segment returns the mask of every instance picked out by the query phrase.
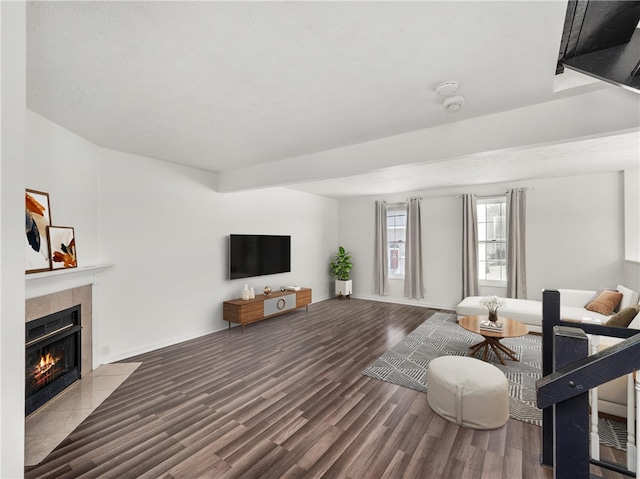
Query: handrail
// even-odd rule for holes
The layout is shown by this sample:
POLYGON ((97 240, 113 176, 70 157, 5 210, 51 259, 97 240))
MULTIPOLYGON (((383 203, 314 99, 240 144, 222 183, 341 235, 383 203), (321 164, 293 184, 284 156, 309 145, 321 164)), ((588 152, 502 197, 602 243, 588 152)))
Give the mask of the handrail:
POLYGON ((553 405, 576 396, 616 378, 640 369, 640 333, 636 333, 634 336, 595 354, 587 357, 540 379, 536 382, 537 390, 537 406, 542 409, 553 405))
MULTIPOLYGON (((543 410, 541 464, 554 467, 554 477, 589 478, 589 463, 595 462, 589 458, 589 443, 584 431, 589 431, 588 391, 615 378, 640 370, 640 331, 632 329, 611 327, 589 322, 562 320, 560 316, 560 292, 546 289, 543 293, 542 350, 542 368, 543 378, 537 381, 537 403, 543 410), (585 333, 597 336, 608 336, 625 340, 592 356, 588 356, 588 341, 585 333)), ((605 467, 615 470, 614 464, 608 465, 599 461, 605 467)), ((633 472, 619 468, 625 475, 633 472)))
POLYGON ((588 334, 626 339, 635 335, 639 331, 627 328, 613 327, 594 323, 569 320, 562 320, 560 312, 560 293, 556 290, 543 290, 542 318, 542 372, 543 376, 547 376, 553 372, 553 347, 552 343, 553 339, 553 328, 557 326, 578 327, 588 334))

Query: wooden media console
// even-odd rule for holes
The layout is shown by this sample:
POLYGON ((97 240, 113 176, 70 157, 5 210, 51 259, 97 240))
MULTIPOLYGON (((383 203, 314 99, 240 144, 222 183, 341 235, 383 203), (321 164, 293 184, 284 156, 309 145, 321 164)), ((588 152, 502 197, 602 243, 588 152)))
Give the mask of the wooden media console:
POLYGON ((253 299, 246 300, 238 299, 223 302, 223 320, 229 322, 229 329, 232 323, 240 324, 244 333, 244 325, 259 321, 291 311, 303 307, 308 311, 308 306, 311 302, 312 294, 311 288, 302 288, 297 291, 282 291, 273 292, 269 295, 259 294, 253 299))

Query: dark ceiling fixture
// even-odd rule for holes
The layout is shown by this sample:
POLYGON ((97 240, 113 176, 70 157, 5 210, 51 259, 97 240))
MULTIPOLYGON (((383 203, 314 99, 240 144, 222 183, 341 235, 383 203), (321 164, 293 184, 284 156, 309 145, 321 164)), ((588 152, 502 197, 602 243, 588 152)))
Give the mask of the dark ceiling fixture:
POLYGON ((611 1, 593 0, 569 0, 560 47, 556 74, 562 73, 565 67, 636 92, 640 94, 640 30, 638 26, 640 19, 640 1, 615 0, 611 1))

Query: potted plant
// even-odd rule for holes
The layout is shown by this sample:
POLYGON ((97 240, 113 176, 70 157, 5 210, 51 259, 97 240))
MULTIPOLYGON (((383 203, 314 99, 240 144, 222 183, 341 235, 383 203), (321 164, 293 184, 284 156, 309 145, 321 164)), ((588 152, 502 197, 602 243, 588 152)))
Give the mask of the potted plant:
POLYGON ((338 251, 333 257, 330 266, 332 275, 335 279, 335 290, 340 299, 341 299, 343 295, 348 297, 349 299, 352 292, 352 281, 350 276, 350 272, 353 266, 351 254, 345 250, 342 246, 339 246, 338 251))

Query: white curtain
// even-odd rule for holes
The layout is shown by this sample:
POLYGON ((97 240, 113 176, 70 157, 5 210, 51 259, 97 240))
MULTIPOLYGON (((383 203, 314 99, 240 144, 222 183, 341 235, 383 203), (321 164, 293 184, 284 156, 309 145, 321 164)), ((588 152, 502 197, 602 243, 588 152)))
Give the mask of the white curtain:
POLYGON ((421 224, 420 205, 420 198, 410 198, 407 205, 406 245, 405 250, 405 269, 404 292, 405 297, 413 299, 419 299, 424 298, 424 288, 422 258, 421 224))
POLYGON ((385 201, 375 201, 375 233, 374 256, 374 294, 385 295, 389 295, 388 272, 387 216, 387 206, 385 201))
POLYGON ((463 202, 463 250, 462 254, 463 274, 463 298, 479 295, 478 278, 478 244, 477 221, 477 199, 475 195, 471 194, 462 194, 463 202))
POLYGON ((507 297, 527 299, 526 280, 525 239, 526 195, 526 191, 523 187, 516 189, 512 189, 507 192, 507 297))

